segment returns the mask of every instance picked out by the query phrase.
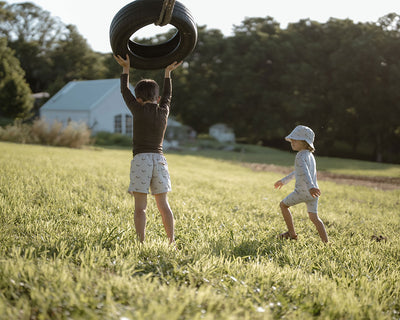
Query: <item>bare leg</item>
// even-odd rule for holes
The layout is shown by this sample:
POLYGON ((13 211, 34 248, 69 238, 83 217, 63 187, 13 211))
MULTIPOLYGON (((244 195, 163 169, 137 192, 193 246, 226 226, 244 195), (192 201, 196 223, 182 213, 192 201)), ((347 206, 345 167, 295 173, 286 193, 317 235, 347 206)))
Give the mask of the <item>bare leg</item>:
POLYGON ((133 194, 135 201, 134 221, 137 235, 141 243, 145 240, 146 215, 147 201, 147 194, 134 192, 133 194))
POLYGON ((160 193, 162 194, 158 194, 154 195, 158 209, 161 215, 163 224, 168 238, 170 243, 174 243, 174 217, 171 209, 169 205, 167 197, 167 193, 160 193))
POLYGON ((288 229, 288 231, 290 238, 295 239, 297 239, 297 235, 295 231, 294 226, 292 215, 290 211, 288 206, 286 205, 281 201, 280 204, 281 211, 288 229))
POLYGON ((318 214, 309 212, 309 217, 311 221, 312 221, 316 228, 322 241, 324 242, 328 242, 328 237, 326 232, 325 227, 322 221, 319 217, 318 214))

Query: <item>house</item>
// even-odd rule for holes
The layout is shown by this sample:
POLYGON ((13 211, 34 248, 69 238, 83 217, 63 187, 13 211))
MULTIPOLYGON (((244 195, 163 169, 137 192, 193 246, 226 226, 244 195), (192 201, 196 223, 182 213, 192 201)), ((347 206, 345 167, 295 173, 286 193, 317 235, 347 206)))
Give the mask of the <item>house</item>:
MULTIPOLYGON (((130 111, 125 104, 120 91, 120 79, 104 79, 102 80, 76 81, 69 82, 61 90, 46 102, 40 109, 40 117, 49 123, 59 121, 65 125, 71 121, 85 123, 91 129, 93 134, 102 131, 132 135, 133 130, 132 125, 132 116, 130 111)), ((133 92, 133 88, 130 84, 131 91, 133 92)))
POLYGON ((233 129, 222 123, 218 123, 213 125, 209 128, 209 135, 214 138, 218 141, 221 142, 234 143, 235 141, 235 135, 233 129))

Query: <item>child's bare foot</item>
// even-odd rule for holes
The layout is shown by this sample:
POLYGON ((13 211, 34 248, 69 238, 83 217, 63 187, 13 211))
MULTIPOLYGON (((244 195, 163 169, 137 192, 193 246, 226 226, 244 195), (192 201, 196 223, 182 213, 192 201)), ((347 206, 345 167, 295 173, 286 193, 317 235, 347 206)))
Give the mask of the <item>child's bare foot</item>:
POLYGON ((288 231, 287 232, 281 233, 278 237, 278 238, 283 239, 290 239, 297 240, 297 234, 296 234, 293 236, 290 235, 288 231))

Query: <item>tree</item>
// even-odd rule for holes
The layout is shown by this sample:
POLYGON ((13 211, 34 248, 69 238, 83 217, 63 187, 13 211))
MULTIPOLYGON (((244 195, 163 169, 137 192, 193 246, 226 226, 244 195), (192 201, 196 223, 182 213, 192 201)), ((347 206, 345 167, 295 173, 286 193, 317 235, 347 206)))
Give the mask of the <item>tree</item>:
MULTIPOLYGON (((11 21, 13 16, 12 15, 6 8, 7 3, 3 1, 0 1, 0 21, 4 22, 7 21, 11 21)), ((0 27, 0 34, 4 34, 3 33, 0 27)))
POLYGON ((174 73, 174 94, 172 114, 176 116, 186 124, 189 125, 199 132, 208 132, 208 127, 224 118, 226 107, 224 103, 224 88, 229 85, 222 82, 221 75, 224 68, 224 63, 223 56, 226 48, 224 38, 222 34, 219 30, 208 30, 204 27, 199 27, 198 32, 199 36, 197 45, 193 53, 186 59, 186 63, 174 73))
POLYGON ((33 100, 30 89, 24 78, 24 72, 21 68, 18 59, 14 56, 14 52, 9 48, 7 47, 7 43, 5 39, 0 38, 0 116, 12 118, 17 117, 25 117, 29 115, 29 111, 33 108, 33 100))
POLYGON ((53 83, 48 86, 50 93, 54 93, 57 91, 66 83, 73 80, 90 80, 102 78, 106 71, 102 63, 103 56, 94 52, 93 52, 85 40, 77 31, 76 27, 72 25, 68 25, 67 28, 68 32, 65 35, 63 39, 60 39, 55 47, 49 54, 49 58, 51 62, 51 70, 53 83))
POLYGON ((15 54, 26 74, 26 79, 30 86, 33 92, 37 92, 46 91, 49 84, 53 82, 51 64, 49 57, 49 53, 54 49, 59 40, 63 38, 67 30, 62 22, 50 16, 50 13, 31 3, 27 2, 18 4, 4 5, 3 11, 0 15, 0 35, 3 34, 8 39, 8 46, 14 50, 15 54))
POLYGON ((306 19, 289 25, 287 29, 282 32, 279 45, 282 58, 281 74, 280 78, 281 86, 281 124, 288 133, 296 124, 303 124, 312 127, 318 136, 317 143, 317 149, 326 151, 331 146, 330 142, 332 127, 336 127, 333 116, 336 107, 332 100, 332 67, 330 63, 330 57, 337 45, 339 35, 333 32, 324 24, 306 19))
POLYGON ((336 131, 335 137, 339 140, 350 141, 355 154, 359 153, 358 148, 364 146, 369 152, 371 160, 381 161, 390 153, 393 145, 397 145, 399 137, 395 134, 400 114, 400 97, 397 83, 400 76, 400 64, 398 60, 398 54, 400 47, 399 33, 395 30, 387 31, 382 25, 369 23, 353 25, 342 32, 342 41, 332 58, 331 63, 337 67, 333 75, 336 84, 335 93, 336 100, 341 107, 336 117, 340 121, 336 124, 340 130, 336 131))
POLYGON ((121 73, 122 68, 120 66, 115 60, 112 53, 108 53, 110 54, 103 54, 102 59, 102 65, 103 65, 105 69, 104 78, 119 78, 121 73))
POLYGON ((282 57, 279 51, 279 39, 281 31, 278 23, 271 17, 264 18, 249 18, 244 20, 242 24, 234 28, 234 36, 227 39, 228 50, 224 56, 224 70, 221 74, 224 84, 226 115, 237 136, 250 143, 257 143, 264 140, 273 140, 275 136, 281 134, 280 112, 279 110, 281 94, 281 87, 279 79, 281 73, 282 57))
POLYGON ((64 24, 57 19, 52 17, 49 12, 44 10, 30 2, 25 2, 16 4, 2 5, 3 9, 0 15, 0 33, 7 37, 9 43, 16 41, 24 43, 36 43, 43 54, 45 52, 50 48, 60 39, 65 29, 64 24))
POLYGON ((50 13, 28 2, 4 6, 0 18, 0 33, 4 34, 9 40, 9 46, 14 49, 23 69, 26 73, 26 78, 33 92, 47 91, 52 94, 56 92, 69 81, 76 79, 95 79, 102 78, 106 72, 103 62, 104 58, 101 54, 93 52, 85 40, 77 31, 76 27, 72 25, 65 25, 58 19, 51 17, 50 13))

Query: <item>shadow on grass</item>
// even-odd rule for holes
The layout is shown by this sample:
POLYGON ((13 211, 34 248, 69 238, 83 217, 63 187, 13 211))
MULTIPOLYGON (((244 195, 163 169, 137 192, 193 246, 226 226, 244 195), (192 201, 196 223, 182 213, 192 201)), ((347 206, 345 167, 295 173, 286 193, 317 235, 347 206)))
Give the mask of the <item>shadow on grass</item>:
POLYGON ((260 256, 269 256, 274 255, 278 252, 282 250, 283 241, 280 241, 272 237, 268 241, 252 240, 248 240, 244 241, 232 248, 232 255, 236 257, 240 257, 253 256, 253 257, 260 256))
POLYGON ((215 255, 223 255, 227 257, 239 258, 248 258, 251 260, 260 256, 272 258, 277 256, 279 252, 281 252, 284 245, 286 241, 278 240, 274 234, 266 238, 249 240, 245 240, 238 243, 234 242, 227 243, 225 239, 221 239, 213 243, 211 247, 215 255))

